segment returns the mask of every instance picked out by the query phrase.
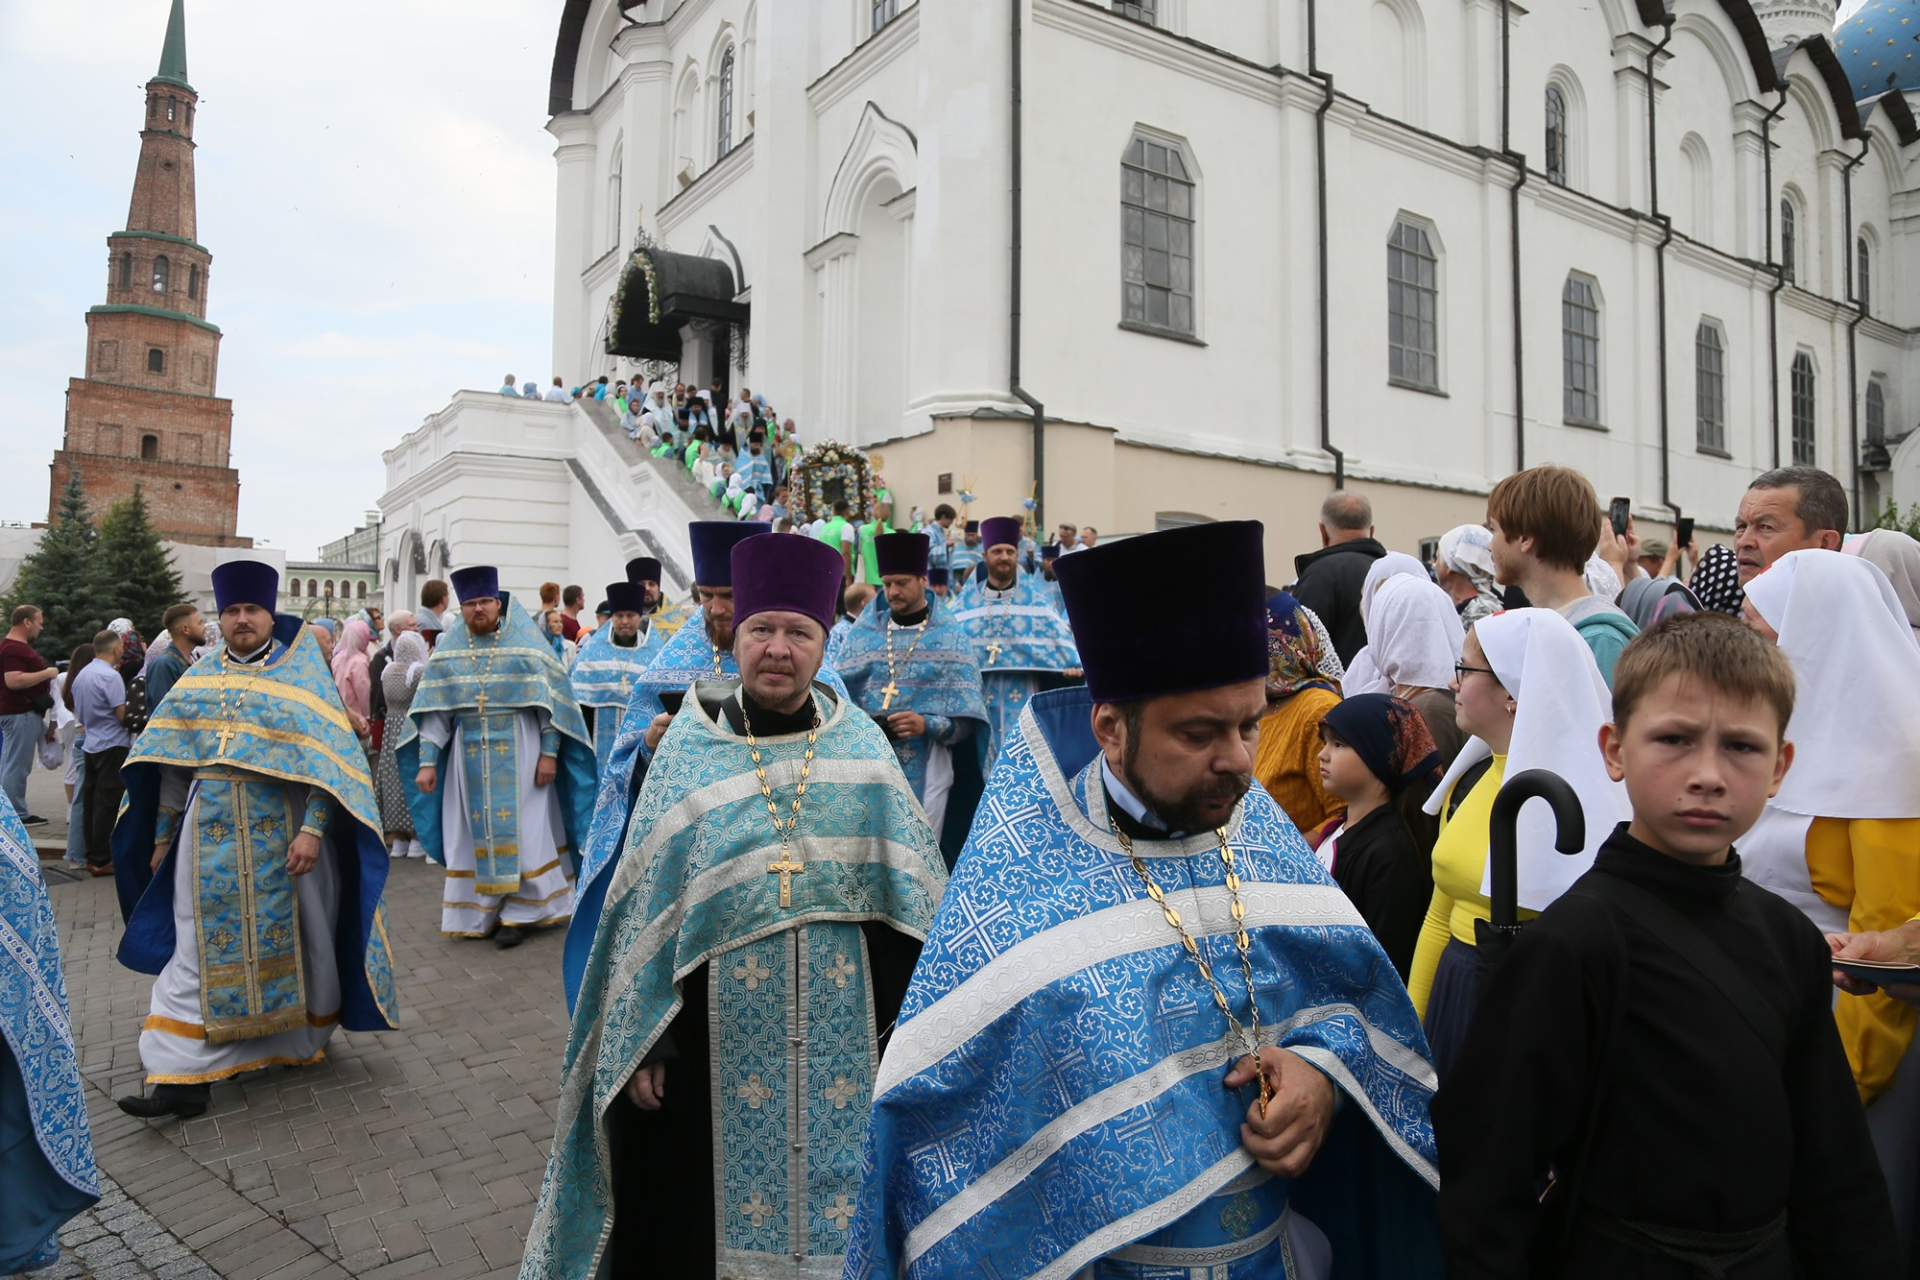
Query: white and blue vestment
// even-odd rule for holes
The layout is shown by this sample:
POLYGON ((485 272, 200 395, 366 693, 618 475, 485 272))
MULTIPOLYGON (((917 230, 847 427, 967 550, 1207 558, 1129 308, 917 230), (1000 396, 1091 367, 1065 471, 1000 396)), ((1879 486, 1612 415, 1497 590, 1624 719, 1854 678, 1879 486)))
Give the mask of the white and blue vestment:
POLYGON ((967 583, 952 603, 952 616, 968 632, 983 679, 983 694, 989 713, 989 732, 975 739, 982 778, 990 777, 1001 744, 1017 723, 1028 701, 1040 690, 1042 677, 1059 677, 1082 665, 1067 619, 1056 609, 1053 588, 1038 576, 1020 572, 1011 588, 1003 592, 989 588, 983 570, 967 583))
MULTIPOLYGON (((1295 1250, 1331 1248, 1338 1275, 1398 1280, 1440 1273, 1433 1205, 1437 1158, 1427 1109, 1436 1078, 1406 990, 1364 922, 1272 800, 1255 786, 1223 828, 1238 860, 1263 1039, 1299 1054, 1333 1081, 1341 1112, 1307 1176, 1291 1183, 1263 1172, 1242 1146, 1240 1131, 1255 1089, 1225 1090, 1221 1078, 1242 1051, 1193 961, 1132 868, 1111 828, 1085 690, 1060 690, 1035 698, 1010 738, 922 953, 879 1075, 847 1277, 1187 1278, 1245 1280, 1314 1274, 1295 1250), (1367 1211, 1391 1220, 1381 1231, 1363 1222, 1367 1211)), ((1249 1004, 1215 834, 1134 845, 1198 942, 1230 1006, 1244 1017, 1249 1004)))
POLYGON ((597 777, 604 772, 635 685, 667 642, 667 637, 653 625, 645 625, 631 646, 614 643, 612 623, 601 625, 581 648, 568 675, 579 706, 595 710, 592 731, 597 777))

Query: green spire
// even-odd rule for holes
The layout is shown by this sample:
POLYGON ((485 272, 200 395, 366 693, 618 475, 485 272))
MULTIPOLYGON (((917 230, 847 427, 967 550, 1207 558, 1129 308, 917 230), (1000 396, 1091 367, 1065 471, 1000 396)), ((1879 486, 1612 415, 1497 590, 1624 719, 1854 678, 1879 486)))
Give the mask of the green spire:
POLYGON ((172 0, 172 6, 166 33, 158 72, 154 79, 191 89, 187 76, 184 0, 172 0))

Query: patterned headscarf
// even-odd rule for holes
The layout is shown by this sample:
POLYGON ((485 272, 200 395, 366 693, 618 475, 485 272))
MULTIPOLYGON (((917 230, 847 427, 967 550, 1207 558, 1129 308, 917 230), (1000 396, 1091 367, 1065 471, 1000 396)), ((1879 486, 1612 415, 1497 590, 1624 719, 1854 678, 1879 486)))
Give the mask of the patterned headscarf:
POLYGON ((1414 783, 1434 778, 1442 766, 1441 754, 1422 715, 1408 702, 1395 696, 1375 693, 1350 697, 1324 715, 1322 724, 1354 750, 1373 774, 1395 794, 1414 783))
POLYGON ((1288 593, 1281 591, 1268 600, 1269 642, 1269 670, 1266 693, 1269 702, 1287 698, 1311 686, 1338 693, 1338 686, 1322 669, 1322 663, 1332 650, 1319 619, 1288 593))
POLYGON ((1739 583, 1736 554, 1726 544, 1715 544, 1707 549, 1700 559, 1689 585, 1703 609, 1739 616, 1744 602, 1744 591, 1739 583))

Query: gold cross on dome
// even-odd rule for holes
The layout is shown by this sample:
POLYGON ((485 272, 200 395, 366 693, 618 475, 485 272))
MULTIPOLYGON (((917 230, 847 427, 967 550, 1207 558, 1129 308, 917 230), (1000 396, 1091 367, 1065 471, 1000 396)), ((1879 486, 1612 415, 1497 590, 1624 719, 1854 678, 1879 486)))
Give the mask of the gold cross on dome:
POLYGON ((226 752, 231 739, 239 733, 230 722, 224 723, 216 735, 219 741, 217 756, 224 756, 226 752))
POLYGON ((890 678, 889 682, 879 691, 883 693, 882 711, 890 710, 891 701, 901 692, 894 680, 890 678))
POLYGON ((768 874, 780 876, 780 906, 784 909, 791 909, 792 876, 806 871, 805 864, 793 859, 790 853, 783 849, 781 860, 768 865, 768 874))

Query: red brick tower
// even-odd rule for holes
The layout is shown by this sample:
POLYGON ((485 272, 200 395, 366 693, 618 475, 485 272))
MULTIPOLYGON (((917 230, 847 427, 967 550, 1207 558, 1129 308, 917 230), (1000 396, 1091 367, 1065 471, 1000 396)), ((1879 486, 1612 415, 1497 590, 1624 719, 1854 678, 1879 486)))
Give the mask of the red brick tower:
POLYGON ((205 319, 211 254, 197 242, 192 132, 198 96, 187 81, 183 0, 173 0, 159 70, 147 87, 142 143, 126 230, 110 234, 107 301, 88 311, 87 376, 69 381, 64 444, 52 462, 50 511, 56 508, 71 471, 79 470, 93 510, 100 513, 141 484, 155 529, 167 540, 221 546, 251 546, 251 540, 236 536, 239 473, 230 467, 231 401, 215 396, 220 330, 205 319))

